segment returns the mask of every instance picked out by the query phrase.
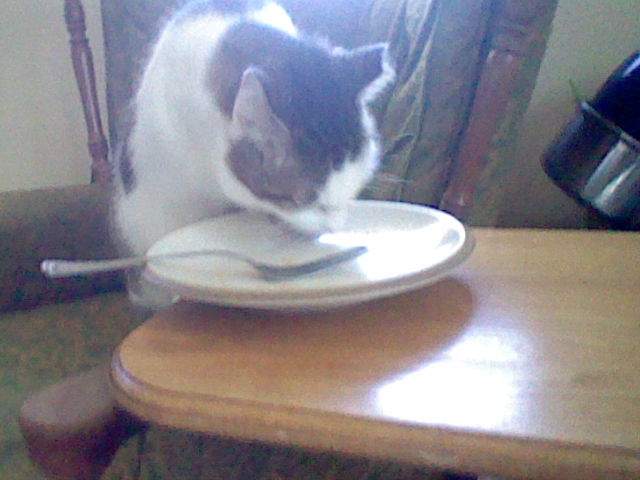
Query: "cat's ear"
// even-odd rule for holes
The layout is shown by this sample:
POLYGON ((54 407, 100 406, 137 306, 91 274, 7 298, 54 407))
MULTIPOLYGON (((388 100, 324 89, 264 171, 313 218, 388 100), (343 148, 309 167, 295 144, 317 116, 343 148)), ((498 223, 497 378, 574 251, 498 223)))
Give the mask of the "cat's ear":
POLYGON ((260 153, 262 163, 256 167, 263 170, 262 174, 267 175, 279 172, 290 167, 292 160, 293 143, 288 129, 272 110, 261 78, 265 78, 264 72, 255 67, 248 67, 243 74, 233 108, 231 123, 231 133, 232 141, 247 140, 251 142, 260 153))
POLYGON ((376 81, 377 91, 383 88, 394 79, 395 73, 389 61, 388 48, 388 44, 383 43, 361 47, 353 50, 339 50, 336 55, 338 74, 343 85, 347 85, 352 93, 356 95, 376 81))
POLYGON ((259 142, 266 138, 274 140, 273 136, 282 137, 280 141, 285 141, 288 131, 272 110, 261 79, 264 75, 262 71, 255 67, 249 67, 243 73, 232 111, 232 132, 239 137, 248 137, 259 142))

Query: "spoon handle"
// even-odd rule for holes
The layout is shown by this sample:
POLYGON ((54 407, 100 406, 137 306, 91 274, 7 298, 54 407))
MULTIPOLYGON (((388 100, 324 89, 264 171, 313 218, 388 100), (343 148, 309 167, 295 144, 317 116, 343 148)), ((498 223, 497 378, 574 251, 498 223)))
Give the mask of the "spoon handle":
POLYGON ((143 256, 138 257, 131 257, 109 260, 99 260, 77 261, 62 260, 56 259, 46 260, 41 263, 41 270, 44 275, 50 278, 59 278, 80 275, 84 275, 102 272, 120 270, 137 266, 145 265, 147 258, 143 256))
POLYGON ((257 263, 246 256, 224 249, 214 249, 212 250, 189 251, 145 256, 136 256, 105 260, 86 260, 74 261, 58 259, 52 259, 44 260, 41 264, 41 269, 42 273, 51 278, 57 278, 111 271, 121 270, 133 267, 140 267, 145 265, 149 261, 157 259, 169 259, 188 258, 196 256, 223 256, 236 259, 253 265, 257 263))
POLYGON ((195 256, 222 256, 238 260, 247 263, 252 266, 265 278, 271 280, 281 280, 311 273, 348 261, 361 255, 368 250, 365 246, 358 246, 330 254, 318 259, 298 264, 281 266, 259 262, 247 256, 223 249, 206 250, 171 253, 148 256, 137 256, 106 260, 92 260, 74 261, 58 259, 52 259, 44 260, 41 264, 41 270, 44 275, 50 278, 57 278, 91 274, 144 266, 147 262, 158 259, 166 259, 189 258, 195 256))

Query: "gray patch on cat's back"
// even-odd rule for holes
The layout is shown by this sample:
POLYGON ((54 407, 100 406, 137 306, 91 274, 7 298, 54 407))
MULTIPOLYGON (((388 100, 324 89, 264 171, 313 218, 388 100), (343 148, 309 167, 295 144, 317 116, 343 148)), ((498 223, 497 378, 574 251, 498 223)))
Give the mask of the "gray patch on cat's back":
POLYGON ((132 166, 129 152, 126 144, 121 146, 120 159, 120 171, 119 171, 123 187, 125 194, 130 194, 135 187, 136 182, 135 179, 135 173, 132 166))
POLYGON ((117 137, 118 141, 111 158, 111 164, 116 170, 123 187, 124 193, 129 194, 135 189, 136 181, 134 169, 132 163, 131 154, 129 150, 131 134, 135 123, 135 115, 133 107, 123 109, 120 113, 120 126, 117 137))

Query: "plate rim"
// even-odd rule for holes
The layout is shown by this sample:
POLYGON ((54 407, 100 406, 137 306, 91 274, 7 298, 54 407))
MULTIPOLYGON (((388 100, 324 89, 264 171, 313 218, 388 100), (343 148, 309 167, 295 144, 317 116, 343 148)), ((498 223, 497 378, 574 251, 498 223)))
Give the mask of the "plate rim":
POLYGON ((337 308, 384 298, 416 290, 436 283, 446 276, 450 271, 464 262, 472 252, 475 242, 470 236, 470 241, 463 252, 457 257, 458 261, 449 265, 441 271, 419 279, 412 283, 400 284, 384 289, 375 289, 368 291, 361 291, 340 295, 330 295, 308 298, 255 299, 223 297, 212 296, 208 290, 202 290, 198 292, 194 290, 185 294, 176 293, 182 300, 196 301, 223 306, 234 307, 241 307, 268 310, 313 310, 322 308, 333 307, 337 308), (199 292, 207 296, 199 296, 199 292), (192 291, 196 293, 191 295, 192 291))
MULTIPOLYGON (((474 250, 475 242, 469 228, 451 214, 432 207, 404 202, 377 200, 352 200, 352 204, 377 206, 384 205, 397 209, 427 211, 436 217, 444 218, 462 233, 463 239, 456 251, 431 267, 428 272, 422 270, 403 276, 376 281, 375 286, 365 285, 350 287, 311 289, 305 292, 296 291, 291 293, 285 288, 276 288, 259 291, 254 290, 240 291, 233 287, 212 289, 168 279, 155 271, 151 263, 147 266, 142 274, 150 281, 160 285, 184 299, 199 301, 207 303, 270 308, 283 308, 290 304, 293 308, 303 307, 307 305, 320 305, 328 302, 344 300, 346 304, 378 298, 412 290, 433 283, 449 271, 464 262, 474 250), (350 298, 355 299, 351 303, 350 298)), ((170 234, 208 222, 214 219, 209 219, 189 225, 170 234)), ((164 236, 149 249, 151 249, 165 238, 164 236)), ((281 282, 277 285, 285 285, 292 282, 281 282)))

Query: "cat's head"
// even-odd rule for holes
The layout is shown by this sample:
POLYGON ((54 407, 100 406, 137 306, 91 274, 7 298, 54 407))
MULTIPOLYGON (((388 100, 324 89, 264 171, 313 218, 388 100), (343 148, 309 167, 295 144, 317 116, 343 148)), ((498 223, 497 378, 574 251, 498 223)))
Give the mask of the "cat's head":
POLYGON ((234 52, 243 68, 238 74, 233 100, 227 106, 230 118, 229 147, 226 157, 226 178, 222 185, 226 195, 241 206, 272 213, 299 231, 313 233, 340 227, 348 201, 356 197, 371 178, 378 165, 380 154, 378 134, 374 119, 367 110, 367 104, 393 79, 393 71, 387 61, 387 45, 380 44, 352 50, 332 49, 283 35, 275 51, 267 48, 261 61, 242 61, 243 49, 236 48, 234 52))

